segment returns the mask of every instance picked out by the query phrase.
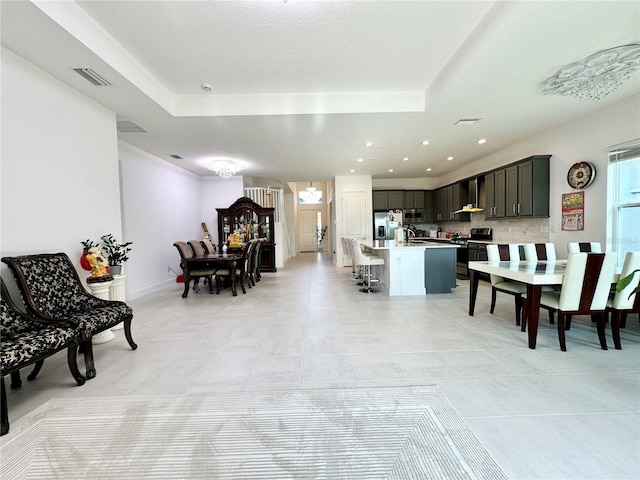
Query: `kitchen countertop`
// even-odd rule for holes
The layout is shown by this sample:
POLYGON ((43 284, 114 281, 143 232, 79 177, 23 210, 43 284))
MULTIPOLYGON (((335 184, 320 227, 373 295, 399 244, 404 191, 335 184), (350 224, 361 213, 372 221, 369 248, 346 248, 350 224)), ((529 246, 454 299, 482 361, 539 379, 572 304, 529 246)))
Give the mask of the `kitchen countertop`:
POLYGON ((413 242, 405 242, 401 243, 394 240, 375 240, 362 242, 363 245, 373 249, 411 249, 422 248, 420 249, 429 248, 459 248, 461 245, 436 241, 439 239, 425 239, 425 241, 413 242))

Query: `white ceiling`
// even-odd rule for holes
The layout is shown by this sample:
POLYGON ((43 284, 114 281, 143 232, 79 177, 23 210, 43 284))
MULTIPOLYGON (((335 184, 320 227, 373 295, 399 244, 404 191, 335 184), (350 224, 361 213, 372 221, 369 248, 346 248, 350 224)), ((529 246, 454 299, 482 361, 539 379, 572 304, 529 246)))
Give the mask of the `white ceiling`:
POLYGON ((599 102, 542 94, 541 84, 561 67, 600 50, 640 41, 640 1, 510 1, 282 1, 59 1, 1 1, 2 45, 117 113, 118 120, 131 120, 149 133, 118 133, 122 140, 199 175, 213 175, 205 166, 215 156, 246 161, 245 175, 291 181, 323 181, 338 175, 369 174, 375 179, 438 177, 544 129, 561 124, 640 91, 640 74, 636 74, 614 93, 599 102), (96 88, 71 70, 77 67, 91 67, 114 84, 96 88), (482 117, 476 125, 455 126, 457 119, 482 117), (200 89, 203 82, 213 86, 210 94, 200 89), (171 153, 183 156, 183 161, 170 158, 171 153), (481 137, 488 140, 483 146, 476 143, 481 137))

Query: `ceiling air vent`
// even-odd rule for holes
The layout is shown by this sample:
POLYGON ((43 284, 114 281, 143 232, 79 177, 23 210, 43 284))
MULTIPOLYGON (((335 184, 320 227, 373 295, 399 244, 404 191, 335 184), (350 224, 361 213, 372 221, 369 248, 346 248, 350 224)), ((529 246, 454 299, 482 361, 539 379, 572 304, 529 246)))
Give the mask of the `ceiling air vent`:
POLYGON ((95 86, 109 86, 113 84, 102 76, 90 68, 74 68, 73 70, 95 86))
POLYGON ((184 157, 179 156, 181 155, 175 154, 170 154, 170 158, 171 157, 178 160, 184 159, 184 157))
POLYGON ((457 125, 472 125, 476 123, 482 119, 480 118, 461 118, 454 124, 457 125))
POLYGON ((129 120, 117 120, 117 131, 124 133, 148 133, 148 131, 133 122, 129 120))

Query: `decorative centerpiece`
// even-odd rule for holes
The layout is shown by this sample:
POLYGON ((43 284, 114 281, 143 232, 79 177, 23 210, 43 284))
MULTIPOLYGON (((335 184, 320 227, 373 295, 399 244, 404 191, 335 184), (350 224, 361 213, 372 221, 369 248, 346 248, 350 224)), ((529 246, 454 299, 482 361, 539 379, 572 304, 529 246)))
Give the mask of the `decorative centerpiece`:
POLYGON ((116 275, 121 273, 122 265, 125 262, 129 259, 128 255, 131 251, 132 242, 119 243, 112 234, 102 235, 101 239, 103 243, 103 250, 105 251, 109 266, 110 273, 116 275))
POLYGON ((230 248, 242 248, 242 243, 243 245, 244 238, 242 234, 236 231, 229 235, 228 239, 229 247, 230 248))

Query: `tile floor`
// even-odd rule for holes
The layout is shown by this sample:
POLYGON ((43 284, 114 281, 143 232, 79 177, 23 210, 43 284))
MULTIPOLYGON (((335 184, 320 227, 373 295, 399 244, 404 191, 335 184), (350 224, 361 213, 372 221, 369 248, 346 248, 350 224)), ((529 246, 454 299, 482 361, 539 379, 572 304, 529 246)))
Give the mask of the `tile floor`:
POLYGON ((170 393, 188 393, 437 384, 511 479, 640 479, 640 321, 632 315, 623 334, 623 351, 613 350, 600 350, 595 329, 587 317, 577 317, 567 335, 568 352, 559 351, 556 329, 542 321, 536 350, 527 349, 527 338, 513 322, 513 297, 499 294, 495 315, 488 314, 490 293, 488 283, 480 286, 475 317, 467 316, 468 282, 462 280, 451 295, 400 297, 359 293, 348 268, 334 267, 327 254, 300 254, 275 274, 265 273, 262 281, 245 295, 190 293, 188 299, 181 299, 182 284, 173 284, 157 292, 129 302, 134 308, 133 336, 140 348, 131 352, 120 329, 112 342, 95 346, 97 377, 77 388, 68 371, 64 352, 46 361, 38 379, 8 393, 9 415, 13 421, 53 397, 170 393))

